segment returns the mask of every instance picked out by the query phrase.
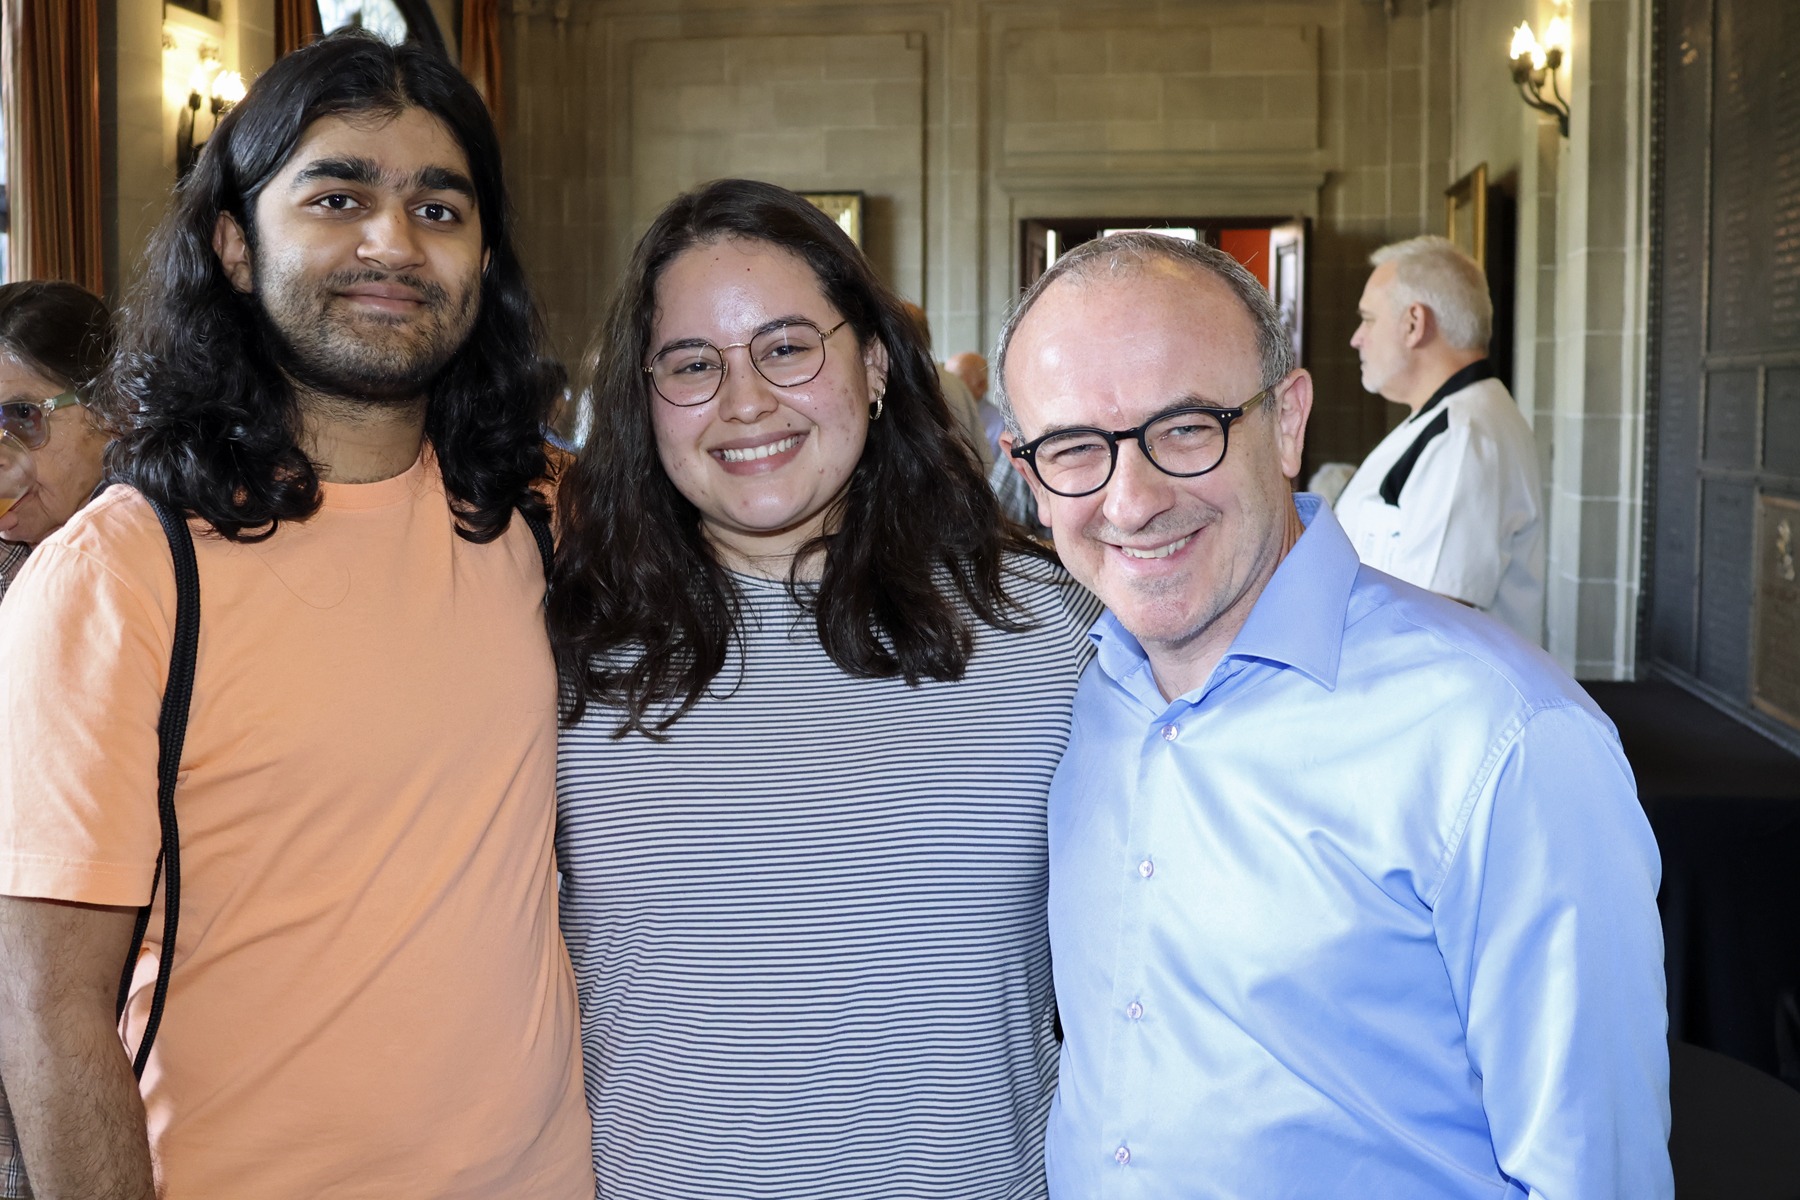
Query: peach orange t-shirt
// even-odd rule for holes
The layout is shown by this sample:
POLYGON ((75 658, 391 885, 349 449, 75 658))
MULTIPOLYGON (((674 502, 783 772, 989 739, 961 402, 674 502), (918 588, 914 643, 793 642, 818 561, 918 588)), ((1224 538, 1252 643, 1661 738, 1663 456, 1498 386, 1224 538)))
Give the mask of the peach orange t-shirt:
MULTIPOLYGON (((167 1010, 143 1083, 152 1149, 169 1199, 587 1200, 593 1189, 572 976, 557 924, 553 847, 556 684, 540 607, 544 584, 538 551, 522 519, 488 546, 459 538, 430 452, 402 476, 370 485, 327 485, 322 510, 259 544, 232 544, 194 525, 202 601, 196 681, 176 800, 182 844, 182 910, 167 1010)), ((118 906, 149 901, 157 849, 156 724, 168 667, 176 596, 168 547, 152 511, 137 492, 115 486, 36 550, 0 613, 0 894, 118 906)), ((125 1030, 135 1048, 147 1007, 162 921, 160 891, 125 1030)))

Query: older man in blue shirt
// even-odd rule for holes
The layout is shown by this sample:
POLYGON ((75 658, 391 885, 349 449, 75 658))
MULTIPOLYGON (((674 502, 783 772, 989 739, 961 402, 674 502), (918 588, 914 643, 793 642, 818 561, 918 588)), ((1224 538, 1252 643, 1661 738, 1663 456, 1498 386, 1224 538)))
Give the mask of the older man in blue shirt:
POLYGON ((1544 655, 1486 616, 1362 566, 1327 505, 1291 492, 1313 396, 1265 291, 1226 255, 1152 234, 1125 234, 1077 247, 1023 297, 1003 331, 998 365, 1009 453, 1026 476, 1068 568, 1108 603, 1050 804, 1051 924, 1058 1001, 1066 1036, 1046 1152, 1053 1198, 1193 1197, 1573 1198, 1670 1196, 1666 1030, 1655 847, 1612 727, 1581 690, 1544 655))

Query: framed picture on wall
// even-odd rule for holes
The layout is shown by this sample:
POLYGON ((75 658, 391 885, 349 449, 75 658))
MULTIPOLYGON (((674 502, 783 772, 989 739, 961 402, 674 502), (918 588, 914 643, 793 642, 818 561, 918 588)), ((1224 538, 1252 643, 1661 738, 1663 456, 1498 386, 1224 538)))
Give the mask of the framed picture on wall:
POLYGON ((842 228, 854 244, 861 248, 863 241, 863 230, 865 193, 858 191, 843 192, 804 192, 799 195, 822 211, 842 228))
POLYGON ((1471 256, 1479 266, 1486 268, 1487 194, 1487 166, 1484 161, 1446 190, 1447 237, 1460 249, 1471 256))

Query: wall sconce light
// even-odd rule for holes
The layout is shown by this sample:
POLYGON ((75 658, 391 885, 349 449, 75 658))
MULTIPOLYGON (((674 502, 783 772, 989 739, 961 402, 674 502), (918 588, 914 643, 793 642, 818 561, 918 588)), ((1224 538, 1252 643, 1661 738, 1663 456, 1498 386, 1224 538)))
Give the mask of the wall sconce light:
POLYGON ((1547 27, 1544 44, 1540 44, 1527 22, 1515 28, 1510 49, 1512 76, 1525 103, 1533 109, 1556 116, 1561 136, 1569 137, 1570 107, 1560 91, 1558 75, 1569 47, 1569 24, 1563 16, 1555 16, 1547 27), (1546 97, 1543 90, 1547 80, 1551 97, 1546 97))
POLYGON ((246 88, 241 75, 234 71, 220 71, 217 58, 202 58, 190 79, 190 89, 186 104, 179 118, 176 149, 178 178, 185 178, 190 172, 206 142, 195 140, 195 125, 203 104, 209 108, 212 124, 208 139, 222 116, 244 97, 246 88))

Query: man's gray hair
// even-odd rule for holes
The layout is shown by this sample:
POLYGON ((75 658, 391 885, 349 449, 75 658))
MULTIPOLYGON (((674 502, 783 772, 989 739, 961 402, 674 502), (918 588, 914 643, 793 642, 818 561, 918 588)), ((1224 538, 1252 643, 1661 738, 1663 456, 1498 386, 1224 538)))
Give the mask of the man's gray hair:
POLYGON ((1228 253, 1202 243, 1148 231, 1130 231, 1084 242, 1064 254, 1013 303, 1000 330, 991 376, 992 397, 1014 437, 1022 434, 1006 384, 1006 367, 1010 344, 1022 321, 1047 289, 1063 278, 1084 282, 1102 276, 1116 278, 1137 274, 1158 260, 1205 271, 1224 283, 1245 306, 1256 330, 1257 348, 1262 368, 1261 387, 1268 388, 1284 379, 1295 367, 1291 335, 1265 286, 1228 253))
POLYGON ((1458 350, 1486 352, 1491 338, 1493 307, 1485 274, 1478 264, 1446 238, 1426 235, 1385 246, 1372 253, 1370 263, 1377 267, 1392 262, 1396 270, 1388 299, 1396 311, 1417 302, 1431 310, 1444 340, 1458 350))

